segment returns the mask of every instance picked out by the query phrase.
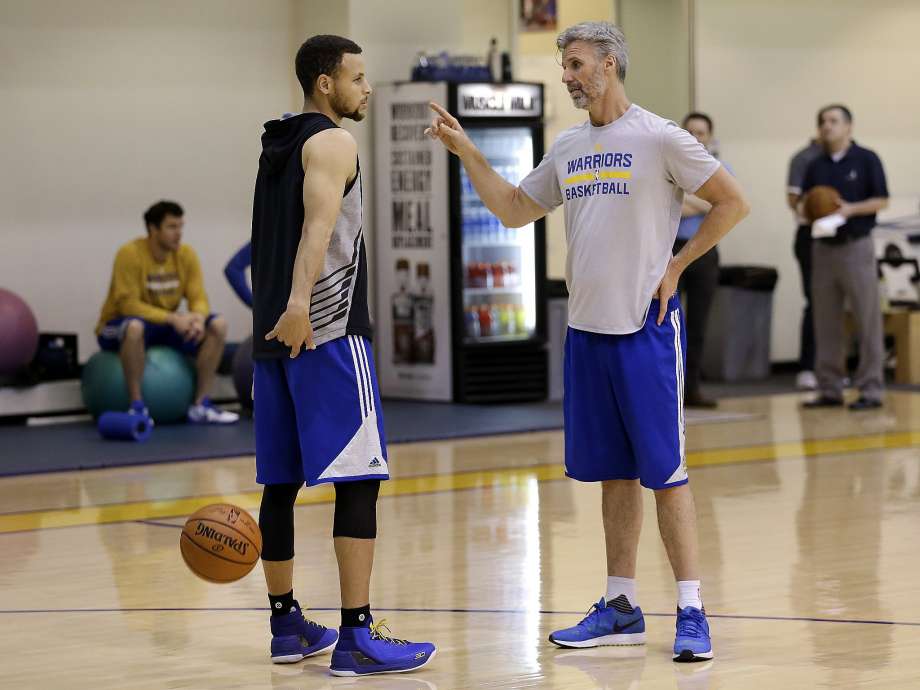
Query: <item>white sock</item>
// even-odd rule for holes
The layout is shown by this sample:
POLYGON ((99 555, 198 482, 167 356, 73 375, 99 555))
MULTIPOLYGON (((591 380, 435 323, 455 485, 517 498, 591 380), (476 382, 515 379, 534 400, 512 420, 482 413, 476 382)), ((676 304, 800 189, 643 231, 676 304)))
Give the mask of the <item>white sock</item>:
POLYGON ((607 576, 606 601, 609 603, 621 595, 625 595, 630 605, 635 608, 637 604, 636 589, 636 581, 632 578, 626 578, 614 576, 607 576))
POLYGON ((702 604, 700 590, 700 580, 691 580, 689 581, 677 581, 678 591, 678 608, 682 609, 690 606, 702 610, 702 604))

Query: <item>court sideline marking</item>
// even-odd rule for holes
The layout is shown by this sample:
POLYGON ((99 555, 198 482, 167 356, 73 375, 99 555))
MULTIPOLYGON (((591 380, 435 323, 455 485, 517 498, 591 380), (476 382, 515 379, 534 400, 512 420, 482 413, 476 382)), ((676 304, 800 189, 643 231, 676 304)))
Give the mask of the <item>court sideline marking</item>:
MULTIPOLYGON (((240 493, 208 495, 175 499, 164 499, 59 509, 20 512, 0 515, 0 534, 37 530, 182 517, 212 503, 227 502, 249 509, 258 508, 261 498, 261 490, 240 493)), ((706 450, 687 453, 688 467, 705 467, 777 460, 787 460, 888 449, 900 449, 920 446, 920 430, 889 434, 878 434, 706 450)), ((533 480, 540 482, 564 479, 564 468, 560 462, 523 467, 394 478, 381 483, 380 497, 404 496, 487 488, 498 488, 522 485, 533 480)), ((326 504, 334 502, 334 489, 327 483, 302 493, 297 500, 298 505, 326 504)))
MULTIPOLYGON (((15 615, 119 613, 154 613, 251 612, 266 613, 267 609, 263 607, 137 607, 135 608, 122 608, 0 609, 0 615, 15 615)), ((885 625, 911 627, 920 627, 920 622, 852 619, 841 619, 801 616, 779 616, 707 613, 707 617, 730 620, 753 621, 803 622, 866 625, 885 625)), ((422 608, 374 608, 377 613, 420 613, 529 615, 535 612, 527 609, 485 609, 451 608, 436 609, 422 608)), ((564 615, 568 616, 583 615, 584 611, 545 610, 541 609, 536 611, 539 615, 564 615)), ((643 612, 645 616, 673 618, 675 613, 643 612)), ((309 611, 332 612, 340 612, 338 607, 311 607, 309 611)))

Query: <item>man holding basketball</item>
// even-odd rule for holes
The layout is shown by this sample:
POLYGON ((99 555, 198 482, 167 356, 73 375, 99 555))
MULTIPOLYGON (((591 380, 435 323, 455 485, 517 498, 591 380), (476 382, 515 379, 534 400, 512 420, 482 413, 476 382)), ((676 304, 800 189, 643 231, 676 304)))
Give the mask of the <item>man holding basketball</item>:
POLYGON ((601 482, 608 573, 606 593, 577 626, 552 633, 549 641, 564 647, 644 644, 645 624, 635 593, 636 560, 642 517, 641 485, 656 492, 659 527, 678 585, 677 631, 673 658, 678 662, 713 658, 708 626, 701 601, 695 511, 684 458, 683 381, 685 337, 676 289, 685 267, 711 249, 749 210, 736 180, 686 130, 629 102, 623 86, 629 56, 621 30, 608 22, 586 22, 567 29, 556 40, 562 54, 563 80, 576 107, 588 110, 589 120, 560 134, 539 166, 515 188, 498 175, 448 112, 432 103, 437 116, 428 131, 460 159, 485 205, 508 227, 522 227, 564 204, 568 250, 569 324, 565 354, 565 474, 579 481, 601 482), (672 253, 685 190, 712 205, 698 229, 675 257, 672 253))
POLYGON ((389 478, 378 389, 370 341, 372 331, 368 312, 366 255, 362 227, 361 179, 355 139, 339 125, 344 117, 358 122, 365 117, 370 91, 359 46, 344 37, 321 35, 308 39, 297 52, 296 73, 305 94, 302 114, 266 123, 254 199, 252 239, 254 397, 257 481, 264 485, 259 520, 264 542, 262 556, 271 609, 272 662, 290 664, 334 646, 330 671, 335 675, 350 676, 409 671, 426 665, 435 655, 434 645, 390 638, 381 622, 374 624, 369 605, 369 586, 376 534, 376 504, 380 480, 389 478), (342 606, 340 634, 306 619, 293 595, 294 503, 301 486, 328 482, 335 485, 334 545, 339 569, 342 606))
POLYGON ((881 408, 884 394, 884 340, 877 265, 871 232, 876 222, 876 213, 888 206, 887 182, 882 164, 876 153, 852 142, 852 114, 845 105, 835 104, 822 108, 818 114, 818 125, 824 151, 810 163, 802 183, 803 202, 810 189, 820 186, 834 187, 843 199, 837 211, 846 221, 833 235, 812 240, 812 289, 818 394, 815 399, 804 404, 806 408, 839 407, 843 405, 844 353, 844 305, 848 302, 859 334, 859 365, 854 380, 860 396, 847 407, 855 412, 881 408))

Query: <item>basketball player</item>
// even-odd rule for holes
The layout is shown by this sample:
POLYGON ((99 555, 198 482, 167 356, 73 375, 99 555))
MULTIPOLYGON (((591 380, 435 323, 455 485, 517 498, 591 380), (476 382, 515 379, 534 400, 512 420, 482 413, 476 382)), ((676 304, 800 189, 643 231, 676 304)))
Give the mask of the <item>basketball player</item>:
POLYGON ((560 134, 539 166, 516 187, 501 179, 463 131, 456 119, 435 103, 436 115, 429 132, 460 158, 484 204, 508 227, 522 227, 564 204, 568 250, 569 323, 565 354, 565 473, 574 480, 601 482, 608 573, 606 593, 578 625, 551 633, 549 640, 562 647, 644 644, 646 626, 636 598, 635 572, 642 513, 641 485, 655 492, 660 532, 677 581, 678 597, 674 661, 691 661, 713 658, 709 630, 701 599, 695 510, 684 458, 683 378, 685 338, 676 287, 685 267, 712 248, 749 210, 737 183, 688 131, 629 102, 623 86, 629 57, 621 29, 606 22, 586 22, 567 29, 556 40, 562 54, 563 80, 576 107, 588 110, 589 120, 560 134), (675 257, 671 255, 685 191, 712 204, 699 229, 675 257))
POLYGON ((370 91, 360 47, 344 37, 321 35, 306 40, 296 55, 296 72, 306 97, 301 115, 266 122, 254 200, 252 240, 254 393, 257 481, 264 485, 259 520, 264 542, 262 557, 271 608, 271 659, 277 663, 295 662, 335 646, 330 667, 334 675, 350 676, 409 671, 425 665, 435 656, 435 645, 390 638, 381 622, 374 624, 369 605, 369 588, 376 534, 376 504, 380 480, 389 478, 378 390, 370 342, 372 332, 368 313, 366 256, 362 228, 362 185, 355 139, 339 125, 344 117, 358 122, 365 117, 370 91), (306 619, 293 595, 294 503, 302 484, 334 483, 336 494, 333 533, 342 599, 340 634, 306 619))

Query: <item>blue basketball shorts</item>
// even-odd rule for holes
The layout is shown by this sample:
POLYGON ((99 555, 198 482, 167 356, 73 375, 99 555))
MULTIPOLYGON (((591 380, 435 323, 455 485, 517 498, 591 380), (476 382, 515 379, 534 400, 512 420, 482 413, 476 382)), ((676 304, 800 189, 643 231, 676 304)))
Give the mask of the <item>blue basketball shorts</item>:
POLYGON ((387 479, 389 475, 379 392, 370 343, 364 337, 348 335, 319 345, 315 350, 304 350, 295 358, 255 359, 254 364, 254 409, 257 482, 261 484, 297 483, 315 484, 369 479, 387 479))
MULTIPOLYGON (((134 316, 126 316, 109 320, 103 327, 97 339, 101 349, 105 351, 118 352, 128 323, 134 319, 144 324, 144 339, 145 349, 154 346, 168 346, 187 355, 196 355, 200 347, 200 343, 185 340, 170 324, 156 324, 134 316)), ((218 315, 210 314, 206 320, 206 325, 218 315)))
POLYGON ((677 295, 669 299, 667 315, 661 326, 657 325, 659 302, 653 299, 643 328, 635 333, 623 335, 598 334, 569 328, 566 335, 564 363, 565 472, 567 476, 580 481, 639 480, 642 486, 655 490, 677 486, 688 482, 685 455, 683 394, 686 339, 677 295))

